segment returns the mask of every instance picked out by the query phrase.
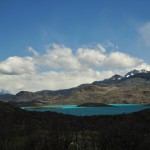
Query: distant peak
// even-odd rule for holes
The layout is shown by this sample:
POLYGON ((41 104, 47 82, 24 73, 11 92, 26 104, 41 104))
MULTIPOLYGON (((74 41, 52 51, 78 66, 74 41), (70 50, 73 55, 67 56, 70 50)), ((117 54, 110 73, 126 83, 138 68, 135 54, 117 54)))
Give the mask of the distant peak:
POLYGON ((121 80, 123 77, 120 75, 117 74, 113 76, 109 79, 114 80, 121 80))
POLYGON ((0 95, 3 95, 10 94, 10 92, 6 90, 0 90, 0 95))
POLYGON ((147 73, 150 72, 145 69, 141 69, 140 72, 141 73, 147 73))
POLYGON ((133 70, 129 72, 125 75, 125 78, 127 78, 131 76, 135 75, 139 73, 148 73, 150 72, 144 69, 141 70, 133 70))
POLYGON ((25 91, 20 91, 20 92, 16 94, 16 96, 20 96, 29 95, 33 94, 33 92, 25 91))
POLYGON ((133 70, 129 72, 125 75, 125 78, 127 78, 136 74, 140 73, 140 71, 138 70, 133 70))

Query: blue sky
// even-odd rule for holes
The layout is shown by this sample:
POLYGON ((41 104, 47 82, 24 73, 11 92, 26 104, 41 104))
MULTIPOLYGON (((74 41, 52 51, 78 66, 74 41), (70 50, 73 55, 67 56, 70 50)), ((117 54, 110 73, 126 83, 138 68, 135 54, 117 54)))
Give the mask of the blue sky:
MULTIPOLYGON (((48 56, 53 57, 52 53, 46 51, 48 45, 52 44, 52 47, 48 50, 58 54, 60 52, 52 51, 57 48, 62 51, 66 48, 70 48, 72 55, 68 54, 73 60, 69 60, 75 62, 74 57, 80 60, 80 67, 83 60, 84 52, 78 49, 88 47, 86 51, 87 58, 90 62, 84 59, 84 63, 89 64, 88 67, 93 64, 91 55, 97 57, 97 53, 98 49, 95 47, 99 44, 106 49, 105 57, 110 56, 106 62, 98 68, 98 62, 91 69, 95 71, 101 71, 105 70, 115 72, 118 72, 118 68, 120 69, 116 63, 117 69, 109 64, 108 63, 117 56, 126 57, 133 57, 136 62, 130 62, 137 65, 133 66, 120 63, 127 69, 136 68, 140 62, 144 63, 144 66, 149 67, 150 46, 149 42, 150 38, 150 0, 12 0, 0 0, 0 71, 3 75, 12 73, 14 75, 17 71, 15 73, 11 71, 13 67, 4 66, 4 64, 10 65, 12 61, 15 62, 17 57, 22 60, 27 57, 36 58, 31 54, 39 53, 41 59, 42 59, 48 56), (120 52, 111 55, 111 52, 116 52, 114 51, 120 52), (13 56, 15 59, 8 59, 13 56), (78 55, 82 55, 82 62, 81 60, 81 56, 78 55)), ((68 75, 68 69, 67 71, 60 67, 57 62, 56 68, 46 66, 41 64, 35 68, 36 72, 45 72, 42 70, 58 72, 62 71, 68 75)), ((52 63, 46 61, 47 65, 52 63)), ((93 78, 89 82, 93 80, 98 78, 93 78)), ((61 64, 69 62, 61 62, 61 64)), ((5 76, 6 80, 9 79, 5 76)), ((75 84, 69 84, 72 86, 75 84)), ((123 69, 122 67, 120 73, 123 69)))
POLYGON ((80 46, 84 45, 100 43, 107 41, 111 41, 115 43, 119 46, 121 50, 138 57, 139 56, 148 61, 148 56, 145 54, 149 54, 149 48, 141 46, 137 43, 139 37, 138 28, 143 24, 150 20, 150 1, 148 0, 90 0, 35 0, 0 0, 0 50, 1 54, 0 59, 3 59, 7 57, 13 55, 25 56, 27 53, 26 47, 31 45, 35 48, 42 52, 45 45, 52 43, 60 43, 64 45, 68 46, 74 49, 80 46), (145 53, 144 55, 143 50, 145 53))

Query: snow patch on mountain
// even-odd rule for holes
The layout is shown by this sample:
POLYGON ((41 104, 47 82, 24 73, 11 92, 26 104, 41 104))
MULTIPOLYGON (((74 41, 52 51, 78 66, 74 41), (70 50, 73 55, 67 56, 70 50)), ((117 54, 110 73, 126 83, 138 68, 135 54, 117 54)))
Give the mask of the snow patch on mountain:
POLYGON ((135 75, 139 73, 149 73, 150 71, 148 71, 144 69, 140 70, 133 70, 127 73, 124 77, 127 78, 131 76, 135 75))
POLYGON ((121 75, 117 75, 117 74, 113 76, 109 79, 114 80, 121 80, 123 77, 121 75))

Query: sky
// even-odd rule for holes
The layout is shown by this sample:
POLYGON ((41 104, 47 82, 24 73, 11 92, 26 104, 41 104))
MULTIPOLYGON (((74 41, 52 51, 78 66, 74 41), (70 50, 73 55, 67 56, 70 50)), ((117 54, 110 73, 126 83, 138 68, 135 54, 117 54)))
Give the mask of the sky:
POLYGON ((129 71, 135 69, 145 69, 150 70, 150 8, 150 0, 12 0, 0 0, 0 90, 7 90, 14 94, 23 90, 31 91, 64 89, 74 87, 84 83, 90 83, 94 81, 101 80, 108 78, 115 74, 119 74, 123 75, 129 71))

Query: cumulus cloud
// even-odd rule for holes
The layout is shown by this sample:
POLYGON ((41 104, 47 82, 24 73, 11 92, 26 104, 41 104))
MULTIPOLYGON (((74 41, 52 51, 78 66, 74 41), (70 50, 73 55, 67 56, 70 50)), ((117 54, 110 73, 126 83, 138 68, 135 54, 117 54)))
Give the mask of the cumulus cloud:
POLYGON ((37 91, 47 89, 51 90, 64 89, 68 88, 75 87, 83 83, 90 83, 96 80, 107 78, 113 75, 113 72, 111 71, 106 71, 102 72, 91 70, 86 71, 88 72, 67 72, 69 73, 64 72, 60 72, 52 71, 40 73, 33 75, 15 75, 11 76, 7 75, 0 75, 0 80, 1 84, 0 85, 0 89, 4 89, 10 91, 11 93, 15 93, 19 91, 25 90, 30 91, 37 91))
POLYGON ((135 67, 143 63, 143 60, 133 57, 132 57, 127 54, 121 53, 123 52, 116 51, 114 52, 112 52, 105 57, 107 58, 103 61, 103 65, 110 68, 128 68, 135 67))
POLYGON ((82 48, 79 48, 77 51, 77 57, 81 64, 89 67, 96 66, 100 66, 104 59, 105 59, 105 55, 103 54, 104 50, 101 48, 100 50, 98 49, 82 48), (102 50, 102 54, 101 52, 102 50))
POLYGON ((33 58, 31 57, 21 57, 23 58, 15 56, 14 57, 10 57, 7 59, 1 62, 0 63, 0 74, 12 75, 23 74, 32 74, 36 72, 36 68, 34 63, 33 62, 33 58))
POLYGON ((144 69, 150 71, 150 65, 143 62, 144 63, 139 64, 136 68, 137 70, 141 70, 144 69))
POLYGON ((107 47, 101 44, 97 44, 96 46, 92 47, 93 46, 87 47, 81 47, 74 51, 70 48, 57 44, 53 44, 46 47, 45 54, 41 54, 31 47, 28 48, 29 51, 33 53, 33 56, 24 57, 20 57, 16 56, 10 57, 5 60, 0 62, 0 89, 4 89, 14 93, 18 92, 22 90, 36 91, 46 89, 52 90, 68 88, 74 87, 84 83, 90 83, 97 80, 102 80, 108 78, 117 73, 122 75, 128 71, 134 69, 145 69, 150 70, 150 65, 146 64, 143 60, 118 51, 107 52, 107 47))
POLYGON ((105 47, 99 44, 98 44, 94 47, 82 47, 78 48, 76 52, 74 54, 71 48, 66 47, 62 45, 52 44, 52 45, 46 47, 46 53, 47 54, 41 55, 37 52, 31 47, 30 46, 30 51, 33 51, 34 54, 36 54, 34 58, 34 62, 40 66, 46 66, 50 69, 54 70, 56 69, 73 71, 74 70, 86 70, 83 68, 89 69, 89 68, 93 69, 101 67, 105 67, 115 69, 122 68, 122 69, 135 67, 143 63, 143 60, 136 58, 124 53, 119 51, 115 51, 108 53, 107 52, 105 47))
POLYGON ((147 46, 150 46, 150 22, 148 22, 144 24, 140 27, 139 31, 144 41, 147 46))
POLYGON ((72 53, 72 50, 71 49, 66 47, 62 45, 53 44, 47 47, 47 53, 44 55, 40 57, 38 61, 41 65, 46 66, 53 69, 57 69, 70 70, 79 69, 80 64, 78 62, 76 58, 72 53))

